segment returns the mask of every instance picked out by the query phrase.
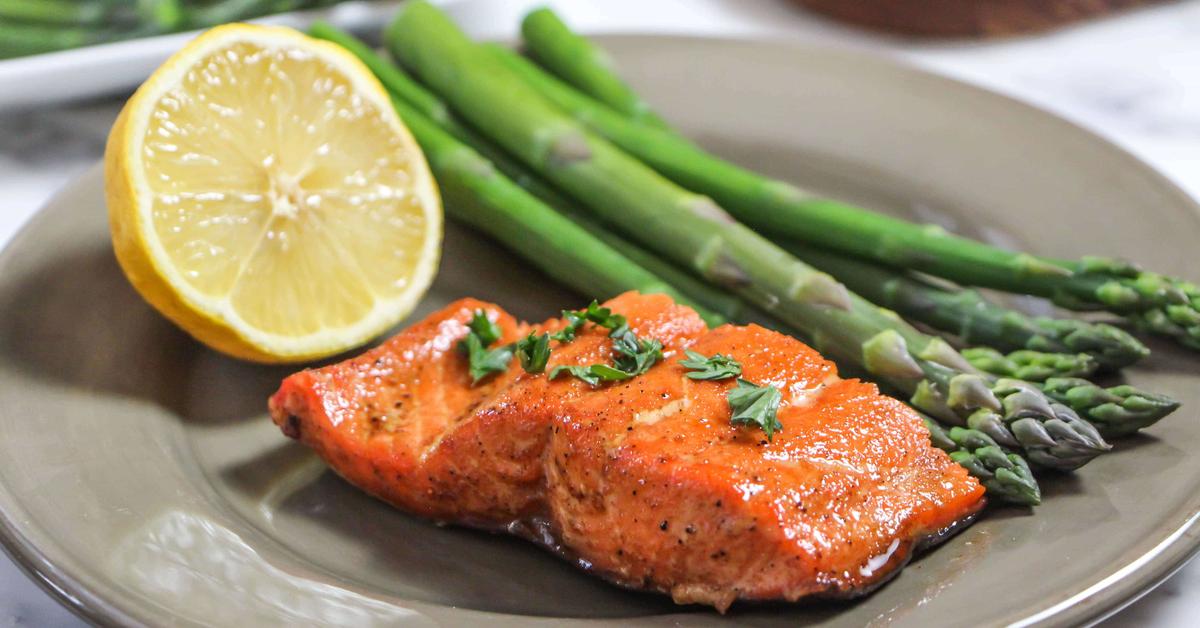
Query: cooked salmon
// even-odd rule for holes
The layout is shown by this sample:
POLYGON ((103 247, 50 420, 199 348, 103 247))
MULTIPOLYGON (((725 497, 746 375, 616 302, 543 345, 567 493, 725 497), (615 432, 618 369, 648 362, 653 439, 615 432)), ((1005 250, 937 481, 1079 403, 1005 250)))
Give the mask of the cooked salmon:
MULTIPOLYGON (((269 401, 271 416, 285 434, 310 446, 348 482, 406 511, 438 521, 518 534, 549 548, 618 585, 669 593, 676 602, 709 604, 724 612, 735 600, 795 600, 808 596, 846 597, 866 593, 898 572, 917 550, 969 522, 984 504, 983 488, 931 442, 920 418, 902 403, 880 394, 872 383, 838 377, 835 366, 798 340, 757 326, 722 326, 710 331, 695 312, 663 296, 626 293, 604 304, 624 316, 638 336, 662 341, 665 357, 646 373, 625 381, 593 386, 577 379, 527 374, 517 364, 473 387, 466 358, 455 349, 475 311, 482 310, 503 330, 502 343, 512 342, 533 330, 555 331, 565 323, 555 319, 534 327, 520 322, 494 304, 461 299, 357 358, 289 376, 269 401), (760 430, 731 424, 727 393, 735 381, 692 381, 678 363, 684 349, 731 356, 741 362, 744 379, 781 390, 780 431, 769 441, 760 430)), ((549 367, 611 362, 613 344, 605 329, 586 327, 573 342, 555 345, 549 367)))

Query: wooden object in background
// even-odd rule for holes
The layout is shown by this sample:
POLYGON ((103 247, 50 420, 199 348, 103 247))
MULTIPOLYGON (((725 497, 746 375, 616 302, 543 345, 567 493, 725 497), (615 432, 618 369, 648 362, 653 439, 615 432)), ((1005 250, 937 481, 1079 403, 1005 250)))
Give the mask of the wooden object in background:
POLYGON ((1130 8, 1162 1, 1158 0, 796 0, 801 4, 812 10, 840 20, 891 33, 927 37, 993 37, 1041 31, 1130 8))

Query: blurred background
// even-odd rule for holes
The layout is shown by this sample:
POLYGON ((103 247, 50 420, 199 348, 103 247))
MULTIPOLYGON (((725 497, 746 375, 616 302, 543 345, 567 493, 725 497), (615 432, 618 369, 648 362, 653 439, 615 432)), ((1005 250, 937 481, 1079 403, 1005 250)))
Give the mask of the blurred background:
MULTIPOLYGON (((1006 94, 1056 113, 1111 140, 1154 166, 1195 197, 1200 198, 1200 33, 1200 3, 1151 0, 705 0, 566 0, 547 2, 516 0, 441 0, 461 25, 476 37, 511 38, 522 14, 535 5, 550 4, 585 34, 620 32, 786 39, 873 51, 1006 94)), ((0 0, 0 187, 5 193, 0 216, 0 244, 5 243, 58 188, 100 160, 108 130, 130 91, 197 29, 224 22, 251 19, 301 27, 318 16, 368 35, 376 33, 398 3, 393 1, 331 0, 0 0)), ((1200 564, 1194 564, 1106 623, 1113 626, 1192 626, 1200 610, 1200 564)), ((69 626, 81 624, 0 555, 0 625, 69 626)))

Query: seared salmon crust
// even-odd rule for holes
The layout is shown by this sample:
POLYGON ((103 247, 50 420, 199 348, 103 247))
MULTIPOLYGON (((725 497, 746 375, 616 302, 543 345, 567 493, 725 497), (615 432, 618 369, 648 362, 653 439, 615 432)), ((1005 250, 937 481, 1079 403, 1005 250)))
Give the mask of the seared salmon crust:
MULTIPOLYGON (((502 344, 513 342, 532 331, 553 331, 564 324, 556 319, 535 327, 519 322, 495 305, 470 299, 456 302, 357 358, 289 376, 269 401, 272 418, 285 434, 311 447, 345 480, 398 508, 439 521, 522 535, 569 557, 584 568, 622 586, 669 593, 677 603, 706 603, 723 611, 736 600, 796 600, 808 596, 846 597, 868 592, 896 574, 919 548, 970 521, 984 504, 983 487, 931 443, 921 419, 904 404, 880 394, 873 384, 838 377, 834 365, 798 340, 757 326, 722 326, 710 331, 695 312, 663 296, 626 293, 604 304, 626 317, 638 336, 661 340, 665 358, 641 377, 594 387, 574 378, 527 374, 517 365, 472 387, 466 359, 455 348, 474 312, 483 309, 503 330, 502 344), (747 380, 781 389, 781 431, 769 442, 758 429, 731 425, 726 394, 734 381, 691 381, 678 363, 684 349, 736 357, 747 380)), ((588 327, 569 344, 555 344, 549 367, 611 362, 611 343, 606 330, 588 327)))

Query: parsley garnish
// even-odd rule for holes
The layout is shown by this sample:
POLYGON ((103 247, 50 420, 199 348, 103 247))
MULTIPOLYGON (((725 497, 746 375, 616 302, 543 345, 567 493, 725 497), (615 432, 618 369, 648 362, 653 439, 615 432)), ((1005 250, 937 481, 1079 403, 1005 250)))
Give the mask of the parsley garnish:
POLYGON ((594 364, 589 366, 574 366, 560 365, 551 370, 548 379, 556 379, 564 373, 571 375, 593 386, 597 386, 602 382, 629 380, 633 374, 602 364, 594 364))
POLYGON ((741 364, 732 357, 723 355, 719 353, 709 357, 694 351, 686 350, 687 359, 678 361, 678 363, 691 371, 685 374, 689 379, 702 380, 717 380, 741 376, 741 364))
POLYGON ((766 434, 768 441, 772 440, 774 433, 783 429, 777 418, 777 411, 781 401, 781 392, 773 386, 761 386, 739 378, 736 387, 728 392, 727 397, 732 413, 730 420, 731 424, 757 426, 766 434))
POLYGON ((468 357, 469 368, 473 386, 492 374, 506 371, 514 355, 514 345, 506 345, 490 350, 486 348, 498 341, 503 333, 498 325, 491 321, 483 310, 476 310, 468 326, 469 331, 466 337, 458 343, 458 349, 468 357))
POLYGON ((614 366, 618 369, 627 373, 631 376, 636 376, 644 373, 658 361, 662 358, 662 343, 656 339, 642 340, 623 323, 613 333, 614 366))
POLYGON ((615 336, 617 331, 623 328, 627 328, 627 322, 625 316, 614 314, 610 308, 600 306, 597 300, 593 300, 584 310, 564 310, 562 314, 568 325, 552 335, 551 339, 564 343, 573 341, 578 333, 585 323, 590 322, 614 331, 611 335, 615 336))
POLYGON ((468 323, 468 327, 479 339, 484 347, 489 346, 499 340, 502 335, 502 331, 498 325, 490 320, 484 310, 481 309, 474 312, 472 320, 468 323))
POLYGON ((617 325, 610 334, 613 338, 613 365, 595 364, 587 366, 558 366, 551 370, 550 379, 554 379, 565 373, 569 374, 595 387, 602 382, 621 381, 643 374, 662 358, 662 343, 655 339, 644 340, 639 338, 628 326, 623 317, 612 315, 610 311, 606 316, 608 321, 617 325))
POLYGON ((469 359, 469 371, 473 379, 472 384, 477 384, 482 380, 492 374, 506 371, 514 355, 514 345, 506 345, 490 350, 486 349, 477 334, 471 332, 460 346, 464 347, 469 359))
POLYGON ((516 343, 516 352, 522 367, 527 373, 536 374, 544 371, 551 353, 550 344, 550 335, 545 333, 538 336, 532 333, 516 343))
POLYGON ((731 410, 730 424, 757 426, 766 434, 768 441, 772 440, 775 432, 783 430, 776 416, 781 400, 781 392, 773 386, 760 386, 739 377, 742 371, 740 363, 732 357, 720 354, 709 357, 694 351, 686 350, 687 359, 678 362, 688 370, 687 377, 698 380, 716 380, 738 377, 737 385, 726 394, 731 410))
POLYGON ((587 320, 599 326, 614 330, 627 326, 627 319, 622 315, 613 313, 611 309, 606 307, 600 307, 597 301, 593 300, 583 312, 587 320))
POLYGON ((567 343, 573 341, 580 329, 587 321, 583 311, 577 311, 563 310, 562 315, 567 322, 567 326, 551 335, 551 339, 563 343, 567 343))
POLYGON ((630 329, 626 318, 593 300, 584 310, 563 310, 566 326, 553 334, 530 334, 516 343, 488 350, 488 346, 498 341, 503 331, 481 310, 477 310, 468 325, 469 333, 458 345, 460 350, 468 356, 473 383, 477 383, 491 374, 506 371, 515 354, 523 369, 530 374, 544 373, 551 353, 550 341, 572 342, 587 322, 610 330, 609 336, 613 339, 613 363, 582 366, 557 366, 549 372, 549 379, 555 379, 564 374, 569 374, 593 386, 606 382, 626 380, 644 373, 662 358, 663 343, 654 339, 642 340, 630 329))

